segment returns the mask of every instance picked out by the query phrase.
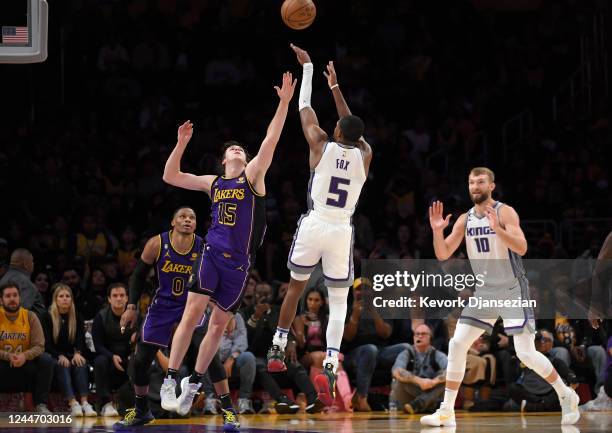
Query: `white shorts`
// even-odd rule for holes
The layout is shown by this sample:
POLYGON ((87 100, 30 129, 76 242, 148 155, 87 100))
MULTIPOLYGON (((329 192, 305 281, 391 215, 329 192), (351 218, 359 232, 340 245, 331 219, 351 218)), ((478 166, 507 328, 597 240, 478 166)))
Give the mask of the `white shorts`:
MULTIPOLYGON (((519 334, 526 330, 531 333, 535 333, 536 329, 533 307, 491 307, 481 308, 468 306, 463 309, 459 319, 459 323, 463 323, 481 328, 491 335, 494 326, 498 318, 502 318, 505 331, 508 335, 514 335, 519 334)), ((522 276, 513 287, 506 289, 487 289, 480 291, 476 290, 474 297, 482 297, 483 300, 515 300, 520 294, 521 300, 529 300, 529 289, 527 279, 522 276)))
POLYGON ((311 274, 318 263, 322 261, 323 272, 327 287, 351 287, 354 280, 353 258, 354 228, 350 222, 333 222, 327 219, 322 219, 310 212, 303 215, 298 222, 298 227, 294 235, 292 246, 289 254, 287 266, 293 273, 303 275, 305 280, 311 274))

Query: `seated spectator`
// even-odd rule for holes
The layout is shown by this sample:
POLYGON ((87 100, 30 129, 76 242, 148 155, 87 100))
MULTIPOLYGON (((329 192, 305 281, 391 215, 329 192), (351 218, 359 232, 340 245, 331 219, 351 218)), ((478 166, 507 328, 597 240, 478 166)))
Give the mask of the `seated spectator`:
POLYGON ((80 230, 76 234, 70 250, 76 255, 84 257, 87 263, 93 258, 100 257, 104 257, 112 248, 111 242, 103 231, 99 228, 95 216, 91 214, 87 214, 82 217, 80 230))
POLYGON ((84 354, 86 350, 83 318, 76 311, 72 291, 66 284, 58 283, 52 287, 53 294, 52 302, 49 308, 49 314, 45 319, 44 326, 46 351, 56 360, 55 371, 55 377, 71 409, 71 416, 98 416, 88 401, 88 366, 84 354), (75 390, 80 398, 80 404, 75 397, 75 390))
POLYGON ((42 270, 33 274, 34 276, 32 280, 36 288, 41 295, 46 308, 50 303, 51 294, 50 291, 51 281, 49 273, 42 270))
POLYGON ((118 389, 129 380, 127 374, 128 358, 131 352, 131 346, 132 332, 122 332, 120 325, 121 316, 124 312, 128 301, 126 285, 119 283, 113 283, 108 288, 108 306, 104 307, 94 318, 92 332, 92 336, 96 354, 94 362, 94 371, 97 395, 101 408, 100 416, 119 416, 110 399, 111 390, 118 389))
MULTIPOLYGON (((326 355, 326 330, 328 325, 329 313, 324 293, 318 287, 312 287, 306 293, 305 311, 296 317, 294 321, 293 326, 300 362, 307 370, 310 369, 310 375, 312 379, 321 371, 326 355)), ((338 366, 336 386, 346 409, 350 410, 352 394, 348 377, 340 362, 338 366)), ((340 359, 344 358, 341 353, 340 359)))
POLYGON ((463 409, 469 410, 474 404, 476 387, 479 387, 479 398, 482 400, 489 400, 491 393, 491 387, 495 384, 497 372, 496 369, 496 357, 491 353, 491 347, 490 338, 482 334, 472 345, 469 349, 466 359, 466 370, 462 384, 464 385, 463 392, 464 399, 463 404, 463 409))
MULTIPOLYGON (((242 316, 238 314, 233 317, 228 324, 222 338, 218 353, 217 355, 225 370, 227 378, 239 376, 240 382, 240 386, 238 404, 238 414, 251 414, 255 413, 251 399, 252 390, 256 372, 255 357, 252 353, 247 351, 248 346, 247 331, 242 316)), ((207 396, 214 395, 214 389, 208 373, 204 377, 203 386, 207 396)), ((211 402, 207 397, 207 406, 210 406, 211 402)), ((201 327, 195 331, 200 332, 201 327)))
POLYGON ((8 270, 0 280, 0 284, 11 282, 19 286, 21 303, 22 307, 35 313, 41 317, 45 312, 45 305, 42 297, 34 284, 30 280, 34 267, 34 263, 33 256, 30 251, 22 248, 18 248, 11 253, 10 260, 10 265, 8 270))
POLYGON ((84 287, 82 278, 76 266, 68 266, 62 275, 62 283, 70 288, 74 303, 76 309, 85 320, 92 320, 102 307, 103 301, 92 292, 88 290, 84 287))
POLYGON ((53 361, 49 354, 44 353, 44 335, 42 327, 37 315, 21 306, 20 292, 18 286, 13 283, 0 284, 0 298, 2 302, 0 309, 0 378, 0 392, 22 392, 34 388, 33 399, 38 413, 51 414, 46 405, 53 375, 53 361))
POLYGON ((568 366, 580 376, 584 376, 587 381, 591 382, 591 390, 595 393, 603 385, 606 366, 606 352, 603 345, 605 341, 601 341, 598 335, 586 320, 569 320, 564 316, 557 312, 555 320, 555 332, 557 341, 560 345, 552 349, 556 356, 563 360, 568 366), (591 377, 595 377, 595 381, 590 380, 591 377))
POLYGON ((604 385, 600 388, 596 398, 579 407, 581 411, 607 411, 612 410, 612 337, 609 337, 607 344, 607 364, 606 371, 604 375, 604 385))
MULTIPOLYGON (((517 410, 520 406, 521 411, 561 411, 558 397, 551 385, 543 378, 532 370, 521 364, 522 371, 517 381, 509 386, 509 393, 511 398, 514 403, 513 408, 517 410)), ((546 330, 541 330, 536 335, 536 349, 549 358, 554 367, 566 384, 575 386, 577 382, 575 374, 571 371, 566 363, 562 359, 555 357, 551 351, 554 339, 551 333, 546 330)))
MULTIPOLYGON (((277 327, 280 310, 280 306, 272 304, 272 287, 266 283, 259 283, 255 289, 255 304, 241 311, 243 319, 247 319, 247 335, 249 343, 249 351, 255 355, 257 375, 258 379, 265 389, 276 402, 275 408, 278 413, 296 413, 300 406, 283 394, 277 380, 278 375, 272 376, 267 369, 267 350, 270 346, 277 327)), ((311 413, 320 412, 323 408, 323 403, 318 400, 316 391, 304 367, 298 362, 295 341, 290 339, 285 352, 287 369, 286 377, 306 395, 307 401, 306 412, 311 413)))
POLYGON ((411 346, 407 343, 403 343, 387 346, 387 342, 392 332, 392 321, 383 319, 378 312, 372 305, 373 291, 369 280, 358 278, 353 285, 353 303, 351 307, 351 313, 347 315, 347 322, 344 329, 343 353, 345 354, 345 366, 352 369, 356 372, 357 390, 353 398, 353 409, 357 411, 371 411, 367 398, 372 378, 377 367, 390 369, 399 354, 411 346))
POLYGON ((427 324, 421 324, 414 331, 414 346, 409 346, 398 355, 392 368, 392 388, 390 396, 390 401, 402 406, 408 414, 431 412, 436 409, 443 397, 447 362, 447 356, 432 346, 432 330, 427 324))

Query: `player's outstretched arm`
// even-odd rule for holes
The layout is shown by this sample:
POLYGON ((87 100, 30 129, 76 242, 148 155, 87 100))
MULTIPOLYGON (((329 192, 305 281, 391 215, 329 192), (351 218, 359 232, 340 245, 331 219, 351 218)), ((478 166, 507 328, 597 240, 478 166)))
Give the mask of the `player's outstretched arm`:
POLYGON ((315 112, 311 106, 313 67, 309 54, 304 50, 290 43, 291 49, 296 53, 297 59, 300 64, 303 68, 303 72, 299 98, 299 105, 300 117, 302 128, 310 149, 310 167, 313 168, 317 165, 322 155, 325 144, 328 140, 328 135, 321 129, 315 112))
POLYGON ((280 100, 274 116, 268 127, 266 135, 256 156, 250 161, 245 170, 247 176, 258 191, 264 190, 263 185, 257 185, 262 182, 265 175, 272 162, 273 156, 285 123, 288 111, 289 104, 293 96, 297 80, 293 80, 293 75, 289 72, 284 72, 281 87, 275 86, 276 91, 280 100))
POLYGON ((490 227, 507 246, 511 250, 521 256, 525 255, 527 251, 527 242, 524 234, 521 228, 518 213, 511 207, 506 205, 499 208, 499 219, 495 210, 490 206, 486 206, 486 214, 489 221, 490 227))
POLYGON ((435 200, 429 208, 429 219, 433 234, 433 244, 436 257, 439 260, 446 260, 455 252, 462 242, 464 235, 466 220, 466 214, 462 214, 458 219, 454 225, 451 234, 446 238, 444 238, 444 230, 449 224, 452 213, 443 218, 443 203, 435 200))
POLYGON ((179 187, 191 190, 205 191, 210 194, 211 186, 216 176, 212 175, 206 175, 198 176, 193 174, 181 172, 180 162, 187 145, 191 138, 193 133, 193 124, 188 120, 178 128, 178 132, 177 143, 170 155, 165 165, 163 176, 164 182, 179 187))

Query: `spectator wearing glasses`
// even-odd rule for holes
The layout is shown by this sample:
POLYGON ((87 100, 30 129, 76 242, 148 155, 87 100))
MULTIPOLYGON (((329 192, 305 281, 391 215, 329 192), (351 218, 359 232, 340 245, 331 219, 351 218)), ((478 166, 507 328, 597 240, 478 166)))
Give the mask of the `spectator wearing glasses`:
POLYGON ((414 343, 398 355, 392 369, 393 380, 391 385, 392 389, 390 396, 390 401, 403 407, 404 411, 409 414, 431 412, 438 406, 443 396, 447 363, 447 356, 434 348, 431 344, 432 332, 428 325, 422 323, 414 331, 414 343))

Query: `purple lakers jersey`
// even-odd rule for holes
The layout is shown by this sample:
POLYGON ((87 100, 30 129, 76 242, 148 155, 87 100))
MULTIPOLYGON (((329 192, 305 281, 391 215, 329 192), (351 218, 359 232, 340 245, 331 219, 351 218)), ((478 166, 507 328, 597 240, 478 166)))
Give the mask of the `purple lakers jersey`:
POLYGON ((154 299, 161 299, 167 301, 185 304, 187 296, 189 279, 194 272, 197 265, 198 255, 202 252, 203 244, 203 239, 194 234, 191 247, 186 251, 178 251, 174 248, 170 239, 170 232, 165 232, 160 234, 160 249, 158 257, 155 264, 159 285, 156 291, 154 299))
POLYGON ((212 246, 224 252, 242 255, 252 255, 262 243, 266 228, 265 207, 265 196, 257 194, 244 173, 235 178, 218 177, 212 182, 211 193, 212 206, 211 211, 212 222, 206 237, 206 242, 212 246))

